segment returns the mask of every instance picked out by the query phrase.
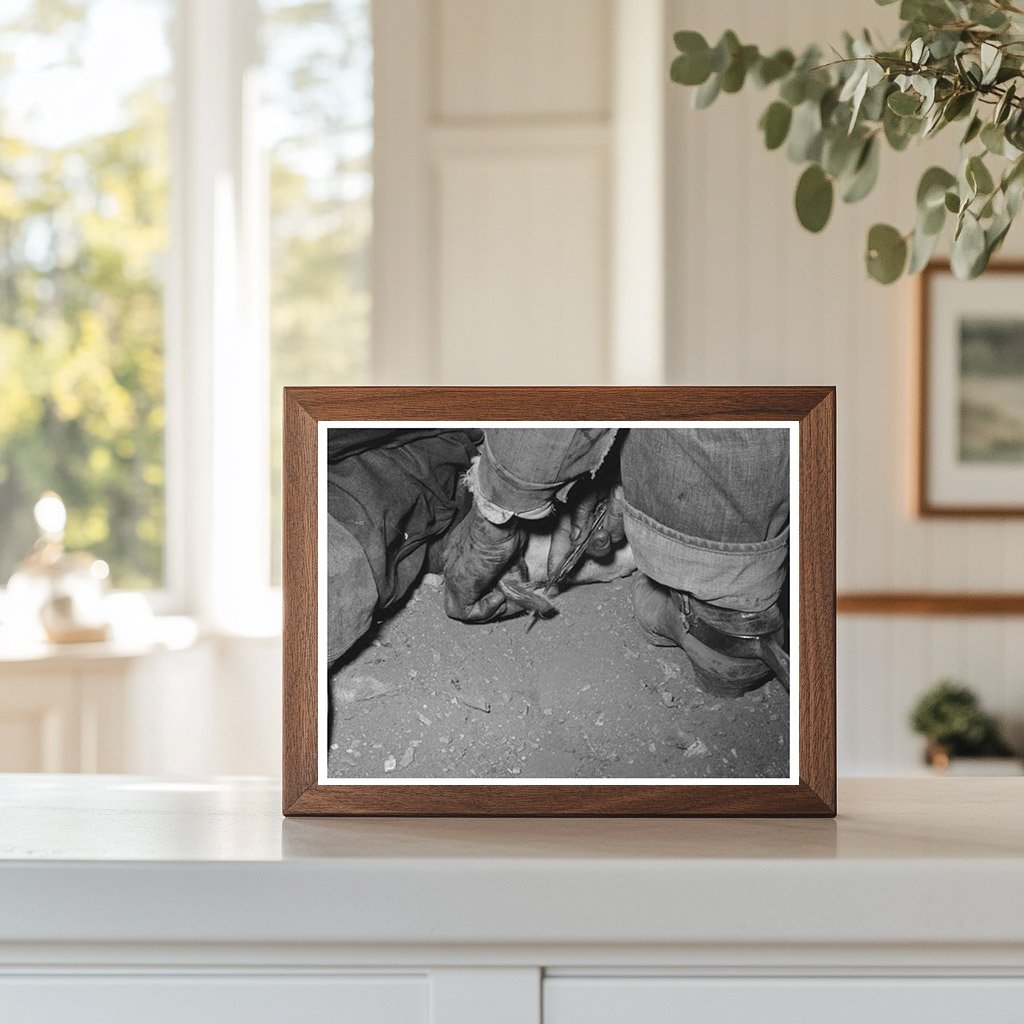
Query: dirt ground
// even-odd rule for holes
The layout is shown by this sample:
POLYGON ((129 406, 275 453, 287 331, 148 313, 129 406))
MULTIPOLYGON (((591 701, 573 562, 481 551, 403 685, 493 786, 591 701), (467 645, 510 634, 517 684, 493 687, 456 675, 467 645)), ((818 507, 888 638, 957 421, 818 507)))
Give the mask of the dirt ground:
POLYGON ((789 753, 789 696, 776 681, 734 700, 707 696, 696 687, 689 661, 680 649, 650 647, 634 621, 629 599, 632 578, 574 587, 558 597, 560 615, 528 625, 530 618, 522 617, 487 625, 465 625, 444 616, 440 577, 427 576, 405 606, 380 624, 359 652, 330 681, 331 704, 328 767, 330 777, 391 778, 724 778, 787 777, 789 753))

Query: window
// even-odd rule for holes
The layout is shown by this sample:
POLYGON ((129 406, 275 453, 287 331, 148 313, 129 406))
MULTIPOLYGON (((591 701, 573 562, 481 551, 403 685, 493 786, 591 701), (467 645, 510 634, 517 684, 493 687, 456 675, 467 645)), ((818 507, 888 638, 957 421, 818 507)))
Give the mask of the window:
POLYGON ((118 587, 157 588, 164 582, 165 528, 163 266, 167 243, 171 60, 169 0, 83 0, 79 3, 6 0, 0 19, 0 517, 0 586, 35 540, 32 507, 45 489, 58 490, 69 508, 68 546, 92 551, 110 564, 112 579, 118 587))
POLYGON ((372 190, 372 44, 370 0, 6 0, 0 11, 0 587, 35 540, 31 509, 43 490, 58 490, 68 506, 67 544, 106 559, 115 587, 171 592, 170 605, 234 629, 272 604, 280 555, 280 390, 286 384, 365 382, 367 376, 370 315, 369 256, 372 190))
POLYGON ((281 454, 281 390, 284 385, 366 383, 370 322, 369 254, 372 192, 372 45, 369 0, 263 0, 262 128, 269 165, 269 345, 272 572, 277 583, 280 562, 281 454))

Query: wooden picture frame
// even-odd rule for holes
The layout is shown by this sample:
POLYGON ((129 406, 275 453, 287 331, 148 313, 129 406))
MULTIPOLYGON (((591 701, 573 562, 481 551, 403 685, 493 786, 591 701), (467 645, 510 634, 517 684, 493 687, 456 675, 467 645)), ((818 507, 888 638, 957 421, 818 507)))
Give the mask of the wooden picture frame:
POLYGON ((1008 442, 1006 433, 1013 425, 1015 410, 1002 409, 1006 399, 999 394, 1008 387, 1024 394, 1024 374, 1003 381, 994 370, 986 374, 968 370, 963 363, 965 346, 988 350, 1005 340, 1024 347, 1024 305, 1020 298, 1024 284, 1024 262, 1002 261, 990 264, 982 278, 963 282, 955 278, 947 261, 935 261, 925 268, 918 279, 916 367, 917 401, 913 509, 921 518, 999 518, 1024 516, 1024 441, 1017 416, 1017 440, 1008 442), (1013 339, 985 338, 984 328, 1000 331, 1004 326, 1013 328, 1013 339), (993 395, 986 405, 985 393, 993 395))
POLYGON ((306 387, 284 389, 283 601, 284 605, 283 713, 283 810, 286 815, 513 816, 835 816, 835 390, 829 387, 474 388, 306 387), (790 705, 796 716, 789 778, 700 785, 699 780, 668 778, 655 785, 615 780, 573 779, 542 785, 525 780, 486 779, 475 784, 451 784, 441 777, 426 785, 387 780, 325 779, 320 771, 327 706, 321 706, 319 542, 323 517, 318 481, 327 458, 320 441, 328 424, 431 425, 434 421, 497 427, 511 422, 559 425, 665 425, 788 428, 791 440, 791 493, 796 499, 789 542, 797 553, 790 565, 799 599, 792 615, 794 676, 790 705))

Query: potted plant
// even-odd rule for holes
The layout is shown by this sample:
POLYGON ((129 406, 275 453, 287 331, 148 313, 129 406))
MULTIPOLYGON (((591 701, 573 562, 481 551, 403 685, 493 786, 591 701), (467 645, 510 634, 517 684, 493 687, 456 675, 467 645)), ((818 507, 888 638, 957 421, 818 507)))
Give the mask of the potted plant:
POLYGON ((951 680, 943 680, 922 696, 909 717, 912 730, 926 738, 925 762, 940 772, 963 766, 954 766, 955 759, 1001 759, 994 765, 977 761, 961 774, 1020 774, 1019 761, 1003 737, 995 720, 981 709, 978 698, 972 690, 951 680), (1006 761, 1013 757, 1013 764, 1006 761))
MULTIPOLYGON (((866 256, 867 273, 883 284, 920 270, 930 261, 947 222, 953 222, 951 266, 961 279, 978 276, 1001 245, 1024 197, 1024 0, 900 0, 898 44, 879 47, 866 31, 856 38, 848 32, 829 54, 814 46, 798 56, 786 48, 767 55, 727 30, 713 47, 698 33, 684 30, 674 35, 679 54, 672 63, 671 76, 675 82, 696 88, 696 106, 707 107, 722 93, 735 93, 751 82, 776 93, 758 123, 769 151, 785 146, 788 159, 806 166, 796 187, 795 204, 799 222, 812 233, 822 230, 830 218, 836 195, 849 204, 867 197, 878 180, 882 145, 902 152, 913 140, 930 137, 956 124, 962 132, 957 167, 931 166, 919 181, 913 225, 907 230, 876 223, 868 232, 866 256)), ((875 0, 882 7, 897 0, 875 0)))

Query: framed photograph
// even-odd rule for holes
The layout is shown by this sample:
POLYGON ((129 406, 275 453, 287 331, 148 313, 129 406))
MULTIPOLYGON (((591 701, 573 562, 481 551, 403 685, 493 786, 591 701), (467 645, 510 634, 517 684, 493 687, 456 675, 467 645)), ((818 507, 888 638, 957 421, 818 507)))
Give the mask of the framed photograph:
POLYGON ((835 815, 835 396, 833 388, 324 388, 284 390, 284 814, 289 815, 776 815, 835 815))
POLYGON ((1024 263, 991 264, 982 277, 968 281, 957 280, 946 263, 934 263, 921 274, 919 300, 919 387, 916 508, 920 516, 1024 516, 1024 263))

